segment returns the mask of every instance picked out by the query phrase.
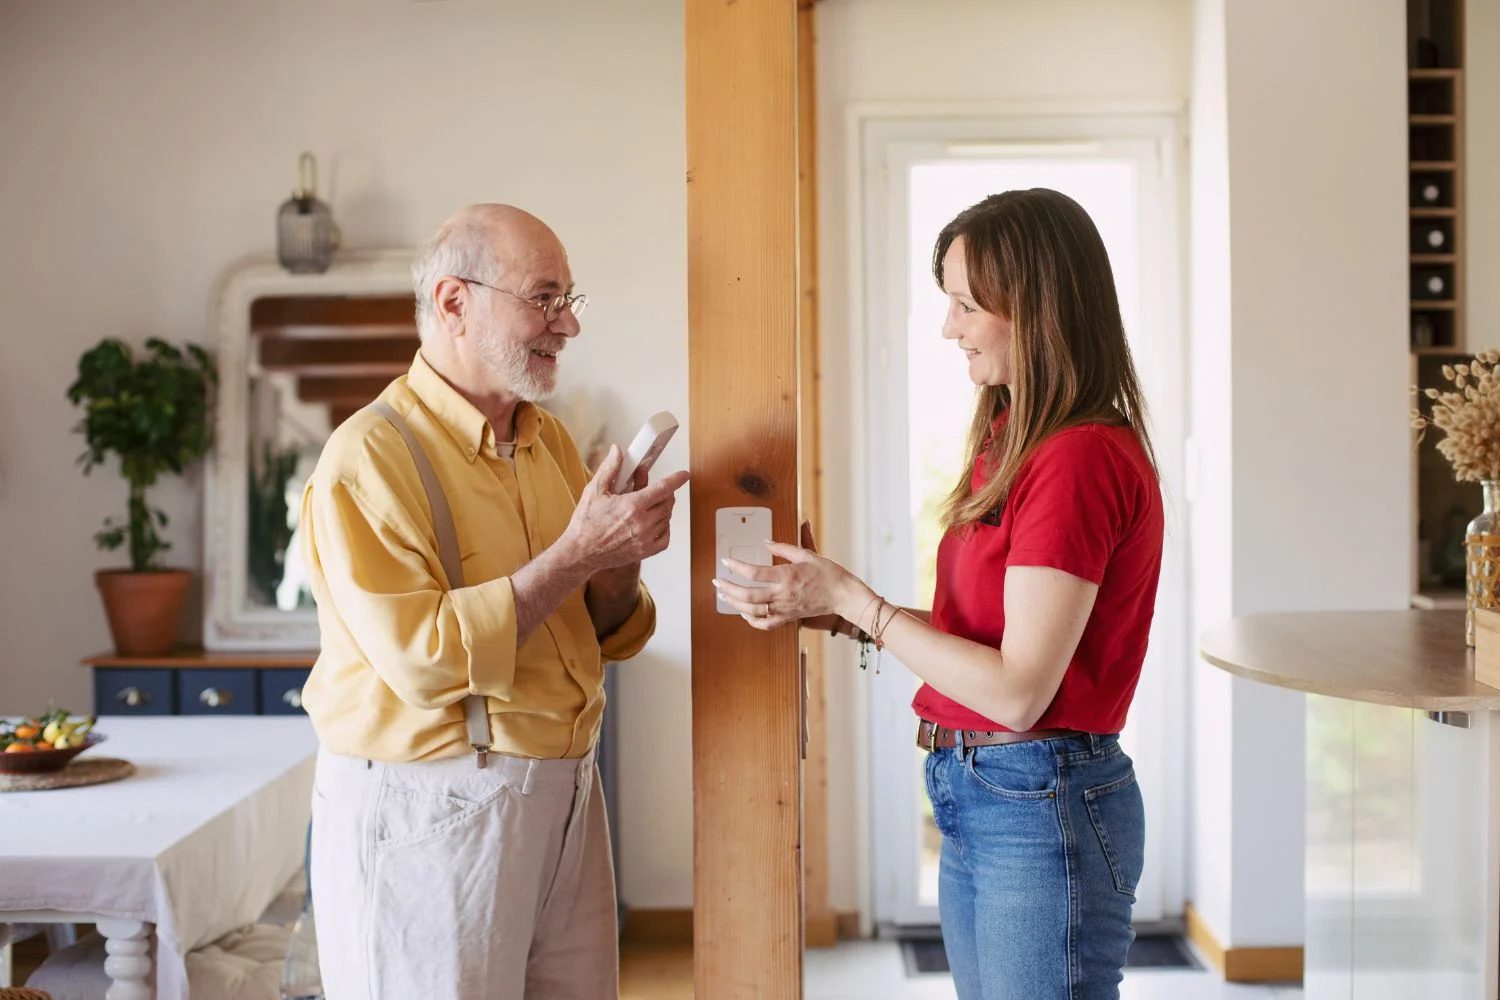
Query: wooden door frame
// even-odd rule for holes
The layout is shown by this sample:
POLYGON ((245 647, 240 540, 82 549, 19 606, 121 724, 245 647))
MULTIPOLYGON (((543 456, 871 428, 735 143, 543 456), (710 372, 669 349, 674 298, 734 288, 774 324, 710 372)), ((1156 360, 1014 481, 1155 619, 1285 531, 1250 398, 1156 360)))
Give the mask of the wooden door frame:
MULTIPOLYGON (((799 0, 797 22, 798 203, 800 312, 799 319, 799 479, 802 519, 810 524, 817 539, 823 540, 822 491, 821 357, 819 276, 818 127, 816 68, 815 0, 799 0)), ((803 633, 801 640, 805 661, 807 747, 803 775, 804 884, 805 946, 831 948, 838 940, 838 919, 830 901, 826 670, 826 637, 819 633, 803 633)))
POLYGON ((798 636, 792 628, 760 633, 735 616, 718 614, 710 582, 715 574, 715 511, 726 506, 770 507, 776 541, 796 542, 800 517, 799 327, 803 290, 799 282, 797 46, 798 0, 725 3, 721 0, 685 0, 691 515, 695 996, 703 999, 801 997, 803 938, 802 792, 803 696, 798 636))

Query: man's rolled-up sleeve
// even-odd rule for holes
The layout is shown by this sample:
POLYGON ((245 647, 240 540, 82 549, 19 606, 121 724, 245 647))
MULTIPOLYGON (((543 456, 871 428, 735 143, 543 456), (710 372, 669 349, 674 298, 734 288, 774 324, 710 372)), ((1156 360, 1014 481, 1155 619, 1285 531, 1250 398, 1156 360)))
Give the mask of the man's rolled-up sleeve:
POLYGON ((644 647, 654 633, 656 625, 656 609, 653 598, 645 584, 641 582, 638 589, 638 598, 634 610, 618 627, 600 639, 601 658, 611 661, 622 661, 636 656, 644 647))
POLYGON ((394 506, 374 503, 349 482, 315 483, 308 491, 305 509, 311 558, 319 561, 336 616, 374 671, 401 700, 418 708, 433 709, 448 706, 473 693, 508 700, 513 686, 517 644, 516 607, 510 579, 502 578, 448 592, 432 569, 437 557, 417 525, 407 523, 394 506))

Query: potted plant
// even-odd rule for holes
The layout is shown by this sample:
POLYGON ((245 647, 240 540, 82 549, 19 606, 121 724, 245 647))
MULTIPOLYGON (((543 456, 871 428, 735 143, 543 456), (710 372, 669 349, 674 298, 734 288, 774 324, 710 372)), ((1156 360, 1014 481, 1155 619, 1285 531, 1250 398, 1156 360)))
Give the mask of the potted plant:
POLYGON ((95 574, 118 655, 151 656, 166 654, 175 646, 191 571, 159 568, 159 557, 171 547, 159 532, 169 524, 165 513, 148 505, 147 492, 163 473, 179 474, 207 453, 212 440, 211 404, 218 376, 211 357, 196 344, 180 349, 158 338, 149 339, 140 358, 121 340, 107 338, 80 356, 76 381, 66 390, 69 401, 86 411, 75 429, 84 435, 88 448, 79 459, 85 474, 118 454, 121 473, 129 486, 125 520, 108 519, 94 537, 101 550, 128 548, 130 568, 102 570, 95 574))
POLYGON ((1443 364, 1442 375, 1452 385, 1443 389, 1411 387, 1429 402, 1427 414, 1418 406, 1410 412, 1419 443, 1428 429, 1435 428, 1445 435, 1435 447, 1450 462, 1457 481, 1480 483, 1484 510, 1468 524, 1463 536, 1466 600, 1466 639, 1468 646, 1475 646, 1475 609, 1500 609, 1500 351, 1486 350, 1465 363, 1443 364))

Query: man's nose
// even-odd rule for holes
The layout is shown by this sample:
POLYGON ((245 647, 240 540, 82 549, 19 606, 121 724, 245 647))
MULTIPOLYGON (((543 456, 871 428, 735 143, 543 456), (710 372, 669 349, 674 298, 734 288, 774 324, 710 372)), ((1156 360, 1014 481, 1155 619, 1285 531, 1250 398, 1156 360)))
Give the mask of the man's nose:
POLYGON ((581 331, 581 323, 570 307, 562 310, 548 327, 554 331, 570 338, 578 335, 581 331))

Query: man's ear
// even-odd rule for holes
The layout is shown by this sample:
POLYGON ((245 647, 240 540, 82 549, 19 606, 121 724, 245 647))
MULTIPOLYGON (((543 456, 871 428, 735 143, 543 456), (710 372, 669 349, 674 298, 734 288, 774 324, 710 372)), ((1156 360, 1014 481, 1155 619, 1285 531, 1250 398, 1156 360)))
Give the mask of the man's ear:
POLYGON ((467 289, 464 283, 452 276, 445 276, 436 283, 433 293, 433 304, 438 324, 455 336, 462 335, 465 329, 465 321, 468 302, 467 289))

